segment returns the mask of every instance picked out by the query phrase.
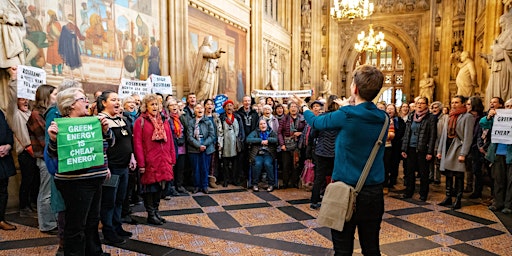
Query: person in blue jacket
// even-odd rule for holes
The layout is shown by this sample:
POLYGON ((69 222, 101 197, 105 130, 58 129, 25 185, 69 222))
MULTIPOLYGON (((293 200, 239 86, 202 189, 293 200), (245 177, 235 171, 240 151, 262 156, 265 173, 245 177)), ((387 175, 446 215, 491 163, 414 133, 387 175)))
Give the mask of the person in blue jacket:
MULTIPOLYGON (((332 181, 342 181, 347 184, 355 187, 369 157, 373 147, 379 136, 386 119, 386 113, 378 109, 371 101, 378 95, 383 83, 383 75, 381 71, 370 65, 360 65, 353 73, 353 79, 350 87, 352 95, 349 99, 339 102, 342 107, 338 110, 324 115, 316 116, 308 108, 302 100, 295 96, 294 101, 301 105, 307 122, 314 129, 322 130, 335 129, 339 131, 335 143, 335 163, 332 176, 332 181)), ((379 240, 379 232, 384 211, 384 204, 383 185, 385 174, 383 157, 384 153, 384 144, 379 149, 364 185, 357 198, 355 212, 351 220, 345 223, 343 231, 331 229, 331 233, 335 255, 352 255, 354 246, 354 234, 357 227, 363 255, 380 255, 379 240)), ((383 141, 388 137, 384 136, 383 141)))

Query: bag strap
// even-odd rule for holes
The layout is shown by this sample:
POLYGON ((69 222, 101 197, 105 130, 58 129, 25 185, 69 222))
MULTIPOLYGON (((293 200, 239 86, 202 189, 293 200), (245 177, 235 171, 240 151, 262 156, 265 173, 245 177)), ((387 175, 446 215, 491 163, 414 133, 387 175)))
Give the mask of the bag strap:
POLYGON ((368 175, 371 168, 375 159, 377 153, 382 143, 383 143, 382 140, 387 129, 389 125, 389 120, 388 115, 385 115, 385 121, 378 139, 375 143, 368 160, 367 161, 362 173, 355 188, 355 192, 358 193, 362 188, 368 175))

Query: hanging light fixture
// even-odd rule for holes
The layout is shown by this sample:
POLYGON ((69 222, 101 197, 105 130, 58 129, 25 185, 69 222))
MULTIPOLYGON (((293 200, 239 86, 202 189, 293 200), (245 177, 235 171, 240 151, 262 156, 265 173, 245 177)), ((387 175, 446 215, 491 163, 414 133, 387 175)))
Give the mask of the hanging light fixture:
POLYGON ((375 31, 373 29, 373 24, 369 24, 369 32, 367 36, 366 37, 365 31, 361 31, 361 33, 357 36, 358 42, 355 43, 354 47, 356 51, 361 52, 365 51, 378 52, 382 50, 387 46, 385 41, 384 40, 384 35, 381 31, 376 34, 375 35, 375 31))
POLYGON ((369 2, 369 0, 334 0, 334 5, 331 9, 330 14, 333 18, 339 21, 343 19, 349 19, 352 23, 355 18, 360 18, 364 20, 372 14, 374 10, 374 4, 369 2))

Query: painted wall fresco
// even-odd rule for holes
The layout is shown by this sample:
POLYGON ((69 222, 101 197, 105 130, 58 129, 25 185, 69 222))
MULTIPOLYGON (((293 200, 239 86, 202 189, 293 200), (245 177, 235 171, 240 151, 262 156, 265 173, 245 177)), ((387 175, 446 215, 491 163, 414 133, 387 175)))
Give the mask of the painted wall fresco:
MULTIPOLYGON (((189 51, 189 70, 193 70, 194 61, 199 48, 201 45, 205 36, 212 36, 213 42, 211 49, 214 50, 221 49, 226 52, 218 60, 217 76, 218 82, 218 89, 217 94, 227 94, 229 98, 240 102, 245 94, 247 59, 246 55, 247 45, 246 33, 240 29, 219 20, 209 15, 207 15, 192 7, 189 7, 189 43, 188 47, 189 51)), ((192 77, 189 77, 189 81, 193 81, 192 77)))
POLYGON ((27 30, 27 35, 24 41, 28 65, 45 69, 49 78, 62 77, 73 78, 94 83, 105 83, 118 84, 122 78, 145 80, 152 73, 160 75, 160 29, 159 0, 85 0, 81 1, 69 0, 54 1, 36 0, 21 0, 18 5, 26 18, 27 30))

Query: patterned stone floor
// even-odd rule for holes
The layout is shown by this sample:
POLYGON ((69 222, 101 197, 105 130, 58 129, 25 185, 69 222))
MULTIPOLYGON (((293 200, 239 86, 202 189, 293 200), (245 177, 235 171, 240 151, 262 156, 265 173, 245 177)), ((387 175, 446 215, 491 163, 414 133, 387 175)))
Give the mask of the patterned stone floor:
MULTIPOLYGON (((141 223, 137 225, 124 225, 125 229, 134 233, 133 237, 120 247, 104 246, 104 250, 114 255, 333 255, 329 230, 319 226, 316 222, 318 211, 309 209, 310 192, 300 189, 275 190, 271 193, 261 191, 257 193, 236 187, 229 187, 225 189, 218 189, 207 195, 200 193, 190 196, 175 197, 168 201, 162 200, 160 210, 167 222, 162 226, 147 225, 145 220, 146 214, 142 206, 135 206, 133 217, 141 223)), ((455 211, 436 205, 443 197, 443 188, 439 185, 431 185, 431 191, 427 202, 420 201, 417 195, 411 199, 400 199, 398 191, 392 190, 385 198, 385 211, 380 237, 382 255, 512 255, 512 216, 489 211, 481 200, 464 200, 462 209, 455 211)), ((57 238, 38 232, 36 219, 19 217, 19 213, 9 213, 6 218, 19 226, 16 231, 0 231, 0 255, 54 255, 57 249, 57 238)), ((356 233, 355 255, 361 255, 356 233)))

